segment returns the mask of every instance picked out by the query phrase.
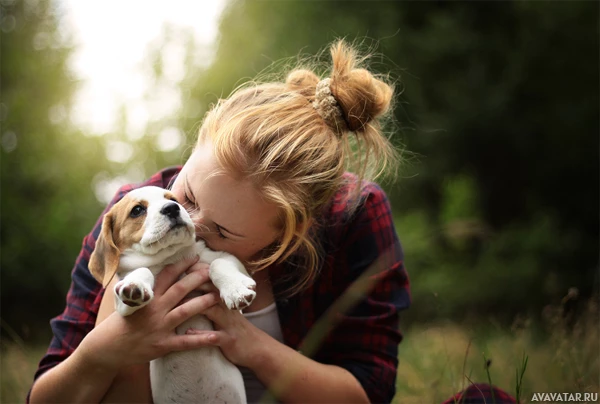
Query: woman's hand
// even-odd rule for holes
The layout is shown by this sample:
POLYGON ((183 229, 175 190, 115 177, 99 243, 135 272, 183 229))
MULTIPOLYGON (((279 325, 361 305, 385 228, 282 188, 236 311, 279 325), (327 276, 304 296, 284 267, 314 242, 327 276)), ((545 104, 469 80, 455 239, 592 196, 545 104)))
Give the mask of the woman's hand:
MULTIPOLYGON (((259 355, 260 347, 265 347, 275 341, 267 334, 255 326, 243 316, 239 310, 230 310, 219 298, 219 303, 209 307, 201 313, 213 322, 215 330, 206 330, 190 329, 186 330, 186 335, 196 336, 205 342, 205 346, 219 346, 226 358, 236 365, 251 368, 255 365, 255 360, 259 355)), ((206 293, 211 293, 218 297, 219 291, 210 281, 200 287, 206 293)), ((205 267, 194 266, 188 271, 197 270, 202 273, 202 278, 208 278, 209 268, 205 267)))
POLYGON ((206 331, 191 329, 186 332, 187 335, 194 335, 204 338, 208 344, 219 346, 228 360, 239 366, 253 368, 258 355, 258 351, 254 349, 266 345, 260 342, 265 338, 272 339, 269 335, 257 328, 251 323, 237 310, 230 310, 222 302, 207 309, 202 313, 214 323, 215 331, 206 331))
MULTIPOLYGON (((98 323, 96 327, 85 339, 79 348, 85 350, 86 356, 94 363, 101 366, 119 368, 130 365, 144 363, 173 351, 193 349, 206 344, 206 337, 198 335, 176 335, 175 328, 189 318, 208 309, 220 301, 214 292, 190 299, 179 305, 186 295, 195 289, 203 287, 209 280, 206 264, 197 263, 197 258, 182 261, 164 268, 156 278, 153 300, 146 306, 129 316, 124 317, 114 312, 98 323), (187 275, 178 279, 187 269, 187 275)), ((112 289, 107 289, 106 294, 114 295, 112 289)), ((104 300, 112 298, 107 295, 104 300)))

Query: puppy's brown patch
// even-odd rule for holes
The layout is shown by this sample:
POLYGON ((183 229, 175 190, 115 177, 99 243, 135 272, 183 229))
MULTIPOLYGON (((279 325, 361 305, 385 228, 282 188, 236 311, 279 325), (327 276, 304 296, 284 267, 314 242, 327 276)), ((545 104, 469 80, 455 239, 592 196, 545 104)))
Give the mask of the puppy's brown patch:
POLYGON ((91 256, 89 264, 89 268, 93 276, 106 287, 117 271, 120 255, 123 250, 140 241, 144 233, 144 225, 146 216, 146 212, 136 217, 131 217, 132 209, 138 205, 142 206, 147 210, 148 204, 146 201, 137 199, 128 194, 109 210, 103 219, 102 230, 96 244, 95 249, 91 256))
POLYGON ((142 239, 145 229, 144 225, 146 217, 146 213, 140 215, 136 217, 131 217, 131 213, 134 208, 139 205, 144 207, 144 209, 148 209, 148 202, 144 200, 139 200, 126 196, 110 210, 115 210, 114 219, 116 225, 113 234, 113 240, 118 249, 122 251, 130 247, 142 239))

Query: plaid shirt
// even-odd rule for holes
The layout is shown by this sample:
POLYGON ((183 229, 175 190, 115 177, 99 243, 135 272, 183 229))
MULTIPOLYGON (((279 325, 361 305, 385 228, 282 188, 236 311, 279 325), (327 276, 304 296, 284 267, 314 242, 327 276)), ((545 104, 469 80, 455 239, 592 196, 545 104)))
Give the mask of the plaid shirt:
MULTIPOLYGON (((410 306, 409 280, 403 266, 403 253, 395 231, 389 203, 382 189, 372 183, 364 183, 356 209, 349 213, 347 195, 352 195, 353 182, 349 181, 335 196, 315 231, 315 236, 323 254, 319 273, 314 283, 299 293, 288 298, 276 298, 289 286, 300 267, 292 260, 288 263, 270 268, 270 276, 274 281, 274 291, 285 344, 322 363, 333 364, 347 369, 359 380, 372 402, 390 402, 395 393, 398 346, 402 338, 399 328, 399 312, 410 306)), ((50 321, 54 336, 47 352, 40 362, 35 378, 67 358, 77 347, 86 334, 93 329, 104 290, 88 271, 88 263, 100 231, 102 214, 91 233, 84 238, 82 248, 72 273, 72 280, 64 312, 50 321)), ((180 170, 179 166, 160 171, 144 183, 122 186, 104 212, 131 190, 142 186, 151 185, 168 188, 180 170)))

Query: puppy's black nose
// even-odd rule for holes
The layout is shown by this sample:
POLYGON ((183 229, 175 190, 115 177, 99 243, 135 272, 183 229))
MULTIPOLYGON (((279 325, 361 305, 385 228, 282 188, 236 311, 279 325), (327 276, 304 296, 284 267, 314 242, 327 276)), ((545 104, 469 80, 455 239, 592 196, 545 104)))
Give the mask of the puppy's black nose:
POLYGON ((177 203, 171 202, 163 206, 160 212, 162 214, 172 219, 175 219, 179 217, 180 207, 177 203))

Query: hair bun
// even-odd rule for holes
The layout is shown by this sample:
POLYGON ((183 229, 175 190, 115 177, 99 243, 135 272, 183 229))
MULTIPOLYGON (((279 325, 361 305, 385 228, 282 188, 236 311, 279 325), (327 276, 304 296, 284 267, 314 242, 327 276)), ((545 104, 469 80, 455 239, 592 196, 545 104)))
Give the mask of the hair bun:
POLYGON ((370 122, 387 112, 390 106, 393 93, 393 89, 386 83, 374 77, 368 70, 356 67, 358 62, 356 52, 341 40, 332 45, 331 52, 333 63, 331 90, 344 115, 344 120, 351 131, 360 131, 370 122))
POLYGON ((304 69, 296 69, 289 73, 286 79, 286 86, 291 90, 296 91, 308 98, 312 98, 314 96, 315 88, 319 80, 317 76, 311 71, 304 69))

